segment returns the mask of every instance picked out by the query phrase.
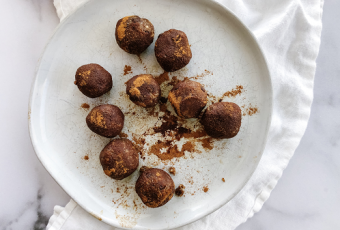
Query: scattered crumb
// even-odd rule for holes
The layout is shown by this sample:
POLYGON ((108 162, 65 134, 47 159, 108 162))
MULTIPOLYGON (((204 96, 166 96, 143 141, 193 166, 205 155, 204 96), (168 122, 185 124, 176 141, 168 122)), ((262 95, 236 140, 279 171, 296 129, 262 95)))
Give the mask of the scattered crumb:
POLYGON ((87 154, 85 157, 84 155, 84 160, 89 160, 89 156, 87 154))
POLYGON ((206 185, 205 187, 204 185, 203 190, 205 193, 208 192, 209 189, 206 185))
POLYGON ((81 108, 86 109, 86 110, 90 108, 90 105, 86 103, 83 103, 81 106, 81 108))
POLYGON ((177 196, 182 197, 184 193, 185 186, 182 184, 181 184, 176 188, 175 193, 177 196))
POLYGON ((129 66, 125 65, 124 70, 124 75, 126 75, 132 73, 131 66, 129 66))
POLYGON ((176 169, 174 167, 170 167, 169 169, 169 173, 175 175, 176 173, 176 169))
POLYGON ((249 108, 247 109, 248 111, 247 112, 249 116, 253 116, 252 115, 257 113, 258 112, 258 108, 254 107, 253 108, 249 108))
POLYGON ((151 167, 143 166, 140 168, 140 173, 142 173, 148 169, 152 168, 151 167))
POLYGON ((225 182, 225 180, 226 179, 222 178, 222 181, 225 182))

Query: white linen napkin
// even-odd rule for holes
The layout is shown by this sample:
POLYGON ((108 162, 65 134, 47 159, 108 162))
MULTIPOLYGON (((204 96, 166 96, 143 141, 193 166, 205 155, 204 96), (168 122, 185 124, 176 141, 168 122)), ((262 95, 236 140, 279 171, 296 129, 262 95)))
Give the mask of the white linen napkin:
MULTIPOLYGON (((186 226, 177 229, 182 230, 205 230, 209 229, 220 230, 232 230, 259 211, 277 183, 299 143, 305 131, 309 117, 313 95, 313 84, 316 66, 316 60, 319 50, 322 25, 322 9, 324 0, 217 0, 236 14, 252 31, 262 47, 268 62, 272 77, 274 96, 273 116, 266 148, 258 167, 248 183, 235 198, 218 210, 206 217, 186 226)), ((48 230, 76 230, 80 229, 95 230, 115 229, 91 216, 72 200, 64 207, 56 206, 47 227, 48 230)), ((79 6, 88 0, 53 0, 60 20, 62 20, 79 6)))

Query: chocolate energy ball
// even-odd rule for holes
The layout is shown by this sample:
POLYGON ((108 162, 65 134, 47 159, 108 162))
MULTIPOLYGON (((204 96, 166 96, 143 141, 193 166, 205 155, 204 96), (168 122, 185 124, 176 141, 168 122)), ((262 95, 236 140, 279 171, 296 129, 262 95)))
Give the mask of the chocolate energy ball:
POLYGON ((205 90, 201 84, 197 82, 189 80, 184 80, 184 81, 177 83, 169 93, 168 98, 175 110, 179 117, 190 118, 198 117, 201 112, 206 105, 208 101, 207 94, 205 90))
POLYGON ((127 83, 126 89, 126 93, 128 94, 131 101, 138 105, 146 108, 155 106, 159 101, 160 99, 161 94, 161 90, 159 85, 155 79, 149 74, 144 74, 140 75, 137 75, 130 79, 127 83))
POLYGON ((100 105, 93 108, 90 112, 86 118, 86 123, 90 130, 98 134, 99 135, 110 138, 114 137, 120 133, 123 128, 124 124, 124 115, 120 109, 117 106, 113 105, 105 104, 107 105, 100 105))
POLYGON ((77 69, 75 77, 75 82, 74 82, 78 87, 81 92, 88 97, 93 98, 99 97, 100 96, 110 91, 112 87, 112 75, 101 66, 97 64, 88 64, 82 66, 77 69))
POLYGON ((135 188, 138 195, 141 199, 143 203, 149 207, 154 208, 160 207, 165 204, 173 197, 175 190, 175 185, 172 179, 169 174, 162 170, 154 168, 150 168, 143 171, 139 177, 136 183, 135 188))
POLYGON ((180 69, 187 65, 190 61, 192 57, 190 46, 186 34, 179 30, 171 29, 159 35, 157 40, 155 44, 155 55, 159 64, 164 70, 168 72, 172 72, 180 69))
POLYGON ((127 139, 114 139, 106 145, 100 154, 100 162, 106 175, 114 179, 121 180, 127 177, 133 173, 138 167, 139 163, 139 156, 138 152, 131 141, 127 139))
POLYGON ((240 108, 237 104, 229 102, 219 102, 209 106, 202 117, 201 121, 208 135, 215 138, 231 138, 237 135, 239 131, 241 124, 242 113, 240 108))
POLYGON ((117 22, 115 33, 116 41, 120 48, 127 52, 131 54, 140 54, 147 49, 149 45, 153 42, 154 36, 154 28, 151 22, 145 18, 141 18, 137 16, 128 16, 121 19, 117 22))

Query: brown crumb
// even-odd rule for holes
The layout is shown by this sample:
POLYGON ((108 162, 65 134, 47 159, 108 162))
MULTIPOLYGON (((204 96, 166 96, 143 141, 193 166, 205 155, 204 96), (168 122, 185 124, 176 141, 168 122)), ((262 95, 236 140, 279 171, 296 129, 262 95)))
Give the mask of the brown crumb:
POLYGON ((81 104, 81 108, 88 110, 90 107, 90 105, 86 103, 82 103, 84 104, 81 104))
POLYGON ((124 75, 126 75, 132 73, 131 66, 129 66, 125 65, 124 70, 124 75))
POLYGON ((151 168, 151 167, 146 166, 142 166, 139 171, 141 172, 139 173, 142 173, 147 170, 151 168))
POLYGON ((181 184, 176 188, 175 193, 177 196, 182 197, 184 193, 185 186, 182 184, 181 184))
POLYGON ((225 182, 225 180, 226 179, 222 178, 222 181, 225 182))
POLYGON ((169 169, 169 173, 175 175, 176 175, 176 169, 174 167, 170 167, 169 169))
POLYGON ((209 189, 206 185, 205 187, 204 185, 203 190, 205 193, 208 192, 209 189))
POLYGON ((84 155, 84 160, 89 160, 89 156, 87 154, 85 157, 84 155))

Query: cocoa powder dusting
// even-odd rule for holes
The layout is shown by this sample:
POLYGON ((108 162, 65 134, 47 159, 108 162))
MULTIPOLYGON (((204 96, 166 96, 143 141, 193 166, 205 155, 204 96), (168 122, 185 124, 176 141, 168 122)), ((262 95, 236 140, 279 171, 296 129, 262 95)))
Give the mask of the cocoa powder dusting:
POLYGON ((197 80, 204 77, 208 75, 213 75, 213 72, 210 71, 205 69, 204 72, 193 77, 188 78, 190 79, 193 79, 197 80))
POLYGON ((160 86, 163 82, 170 80, 169 79, 169 77, 168 72, 165 72, 159 75, 159 76, 154 78, 157 82, 160 86))
POLYGON ((132 73, 131 66, 125 65, 124 70, 124 75, 126 75, 132 73))
POLYGON ((213 148, 213 138, 209 137, 209 138, 200 139, 199 141, 202 143, 202 147, 208 150, 214 149, 213 148))
POLYGON ((88 110, 90 107, 90 105, 86 103, 83 103, 81 106, 81 108, 88 110))
POLYGON ((222 102, 223 98, 226 97, 234 97, 242 93, 243 91, 243 87, 242 85, 238 85, 238 86, 230 91, 225 92, 223 95, 219 100, 219 102, 222 102))

